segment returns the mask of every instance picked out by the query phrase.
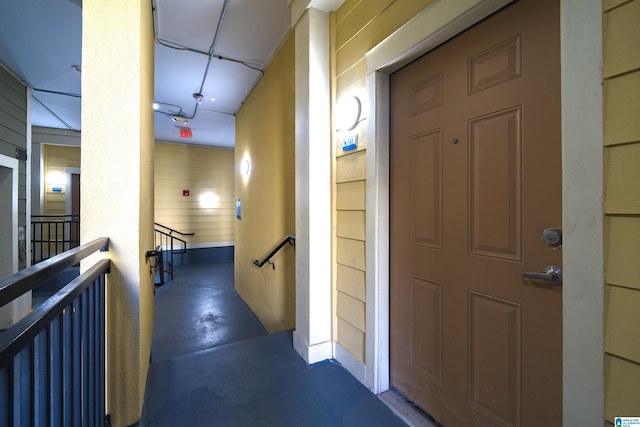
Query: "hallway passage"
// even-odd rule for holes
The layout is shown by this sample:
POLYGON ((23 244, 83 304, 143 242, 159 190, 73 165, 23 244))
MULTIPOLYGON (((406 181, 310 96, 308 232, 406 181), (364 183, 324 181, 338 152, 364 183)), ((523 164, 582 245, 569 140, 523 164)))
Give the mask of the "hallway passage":
POLYGON ((177 271, 174 280, 156 289, 156 314, 151 363, 141 426, 406 426, 404 422, 374 395, 339 365, 331 361, 322 362, 308 367, 292 347, 291 332, 285 331, 269 335, 234 291, 233 261, 214 263, 187 264, 177 271))

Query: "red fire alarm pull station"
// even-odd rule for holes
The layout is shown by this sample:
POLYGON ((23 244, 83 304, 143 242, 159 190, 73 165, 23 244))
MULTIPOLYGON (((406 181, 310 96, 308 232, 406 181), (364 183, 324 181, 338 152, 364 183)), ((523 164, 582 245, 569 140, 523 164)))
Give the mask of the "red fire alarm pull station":
POLYGON ((192 133, 191 129, 180 129, 180 137, 183 138, 190 138, 192 137, 192 133))
POLYGON ((188 190, 183 190, 182 194, 184 195, 182 196, 188 197, 190 195, 190 191, 188 190))

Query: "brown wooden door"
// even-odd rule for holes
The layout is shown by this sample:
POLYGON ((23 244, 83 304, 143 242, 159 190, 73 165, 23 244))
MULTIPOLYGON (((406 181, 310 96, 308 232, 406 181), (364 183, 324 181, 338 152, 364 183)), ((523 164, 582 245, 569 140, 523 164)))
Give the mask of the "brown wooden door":
POLYGON ((521 277, 521 271, 540 272, 548 265, 562 266, 561 249, 544 245, 543 230, 561 226, 560 68, 559 63, 559 6, 557 1, 521 0, 502 10, 391 76, 391 385, 446 426, 547 426, 562 425, 562 287, 521 277))
POLYGON ((71 214, 75 216, 73 218, 78 222, 72 222, 70 232, 71 248, 79 246, 80 242, 80 226, 79 222, 80 214, 80 174, 71 174, 71 214))

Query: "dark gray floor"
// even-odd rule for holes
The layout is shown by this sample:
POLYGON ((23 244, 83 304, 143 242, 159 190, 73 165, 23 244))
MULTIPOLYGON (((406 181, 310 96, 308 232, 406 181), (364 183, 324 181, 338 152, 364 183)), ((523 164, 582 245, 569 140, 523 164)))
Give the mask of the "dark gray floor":
POLYGON ((338 364, 328 361, 308 367, 292 348, 290 331, 267 335, 257 320, 233 290, 233 263, 184 265, 176 274, 175 280, 156 290, 156 319, 152 353, 153 362, 150 367, 142 426, 405 426, 404 422, 338 364))

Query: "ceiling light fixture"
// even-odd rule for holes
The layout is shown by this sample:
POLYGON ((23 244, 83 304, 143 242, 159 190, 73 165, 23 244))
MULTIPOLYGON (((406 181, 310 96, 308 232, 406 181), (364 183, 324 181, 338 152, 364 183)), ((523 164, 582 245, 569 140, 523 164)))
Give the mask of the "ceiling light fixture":
POLYGON ((180 123, 184 125, 188 122, 188 119, 186 117, 178 116, 172 116, 172 118, 173 122, 180 123))
POLYGON ((203 100, 203 95, 199 93, 193 93, 193 97, 197 102, 198 104, 202 104, 203 100))
POLYGON ((158 103, 154 102, 152 106, 153 108, 153 110, 158 110, 160 107, 158 103))

